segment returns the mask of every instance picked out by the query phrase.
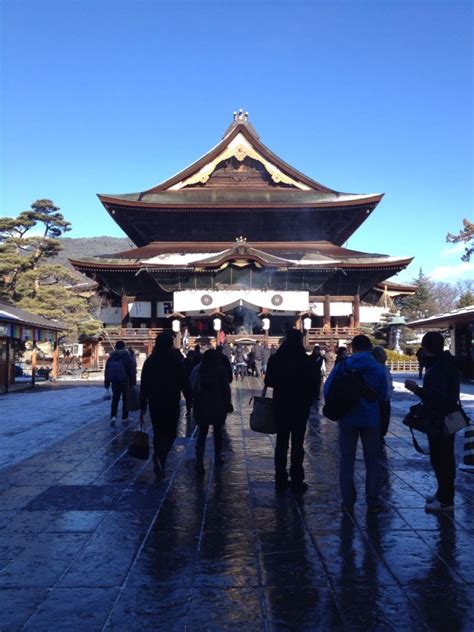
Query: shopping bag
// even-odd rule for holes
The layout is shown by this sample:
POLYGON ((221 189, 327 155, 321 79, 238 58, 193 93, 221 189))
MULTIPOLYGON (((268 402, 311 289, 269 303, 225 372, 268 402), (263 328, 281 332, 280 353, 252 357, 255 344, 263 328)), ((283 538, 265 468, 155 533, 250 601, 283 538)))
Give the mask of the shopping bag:
POLYGON ((149 459, 149 441, 148 434, 145 430, 145 426, 143 416, 140 416, 139 425, 139 429, 133 432, 127 451, 128 455, 134 458, 145 460, 149 459))
POLYGON ((453 412, 446 416, 444 420, 444 425, 445 431, 449 434, 453 434, 464 428, 470 424, 470 419, 465 412, 461 405, 459 404, 457 409, 453 412))
POLYGON ((140 409, 140 401, 139 386, 135 385, 130 388, 129 392, 128 407, 129 411, 136 411, 140 409))
POLYGON ((264 387, 261 396, 255 396, 250 399, 249 403, 253 403, 253 408, 250 417, 250 427, 253 431, 270 434, 274 434, 277 432, 274 414, 273 402, 272 398, 266 397, 266 387, 264 387))

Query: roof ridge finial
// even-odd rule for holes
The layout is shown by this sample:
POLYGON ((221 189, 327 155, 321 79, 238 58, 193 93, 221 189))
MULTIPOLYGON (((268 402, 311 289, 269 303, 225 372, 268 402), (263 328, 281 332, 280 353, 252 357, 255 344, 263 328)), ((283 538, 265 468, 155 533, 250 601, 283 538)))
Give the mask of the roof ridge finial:
POLYGON ((234 121, 237 123, 248 123, 248 120, 249 114, 241 108, 237 111, 234 111, 233 116, 234 121))

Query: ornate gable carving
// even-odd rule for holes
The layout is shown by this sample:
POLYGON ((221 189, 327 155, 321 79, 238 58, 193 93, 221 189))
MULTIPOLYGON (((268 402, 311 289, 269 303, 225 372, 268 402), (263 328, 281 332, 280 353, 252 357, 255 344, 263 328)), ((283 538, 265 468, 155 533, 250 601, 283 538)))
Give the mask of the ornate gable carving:
POLYGON ((183 188, 195 185, 204 185, 208 183, 211 177, 220 166, 224 163, 224 167, 230 165, 235 172, 243 174, 251 166, 262 174, 261 167, 265 171, 269 178, 267 181, 270 186, 287 186, 303 190, 310 190, 310 187, 300 182, 283 172, 260 154, 254 148, 242 134, 238 134, 229 144, 220 155, 205 165, 198 171, 184 180, 170 187, 169 190, 179 190, 183 188), (236 166, 239 162, 243 164, 245 160, 244 168, 240 169, 236 166), (255 163, 258 163, 258 167, 255 167, 255 163))
POLYGON ((188 187, 229 188, 243 187, 248 188, 273 188, 277 187, 290 188, 295 188, 294 186, 283 182, 276 183, 261 163, 247 156, 242 161, 234 156, 218 164, 215 169, 206 182, 198 182, 194 184, 189 184, 188 187))

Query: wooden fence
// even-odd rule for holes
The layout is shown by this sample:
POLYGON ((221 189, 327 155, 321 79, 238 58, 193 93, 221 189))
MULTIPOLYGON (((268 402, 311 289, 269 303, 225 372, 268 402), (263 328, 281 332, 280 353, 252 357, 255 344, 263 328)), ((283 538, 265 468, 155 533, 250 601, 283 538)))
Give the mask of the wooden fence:
POLYGON ((387 367, 393 372, 418 372, 418 360, 403 361, 399 360, 397 361, 387 361, 387 367))

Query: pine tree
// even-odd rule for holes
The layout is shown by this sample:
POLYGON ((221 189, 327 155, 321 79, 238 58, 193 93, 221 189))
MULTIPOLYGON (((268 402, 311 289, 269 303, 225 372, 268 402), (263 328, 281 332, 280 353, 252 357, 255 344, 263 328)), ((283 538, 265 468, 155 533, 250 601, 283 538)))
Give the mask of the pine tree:
POLYGON ((450 233, 446 236, 446 241, 451 243, 455 243, 464 242, 466 245, 467 243, 464 254, 461 259, 466 262, 470 261, 471 256, 474 251, 474 224, 465 218, 463 221, 463 227, 457 235, 454 235, 450 233))
POLYGON ((459 308, 467 307, 473 305, 474 305, 474 294, 472 291, 468 290, 462 294, 459 298, 458 305, 459 308))
POLYGON ((46 318, 60 320, 66 324, 71 335, 75 337, 80 333, 96 333, 100 328, 101 323, 93 319, 89 311, 87 300, 74 291, 74 286, 81 282, 80 278, 62 265, 50 263, 51 258, 63 249, 59 237, 71 229, 69 224, 51 200, 38 200, 31 205, 31 210, 23 212, 15 218, 4 217, 0 219, 0 296, 17 304, 21 307, 46 318))
POLYGON ((421 267, 418 276, 412 282, 417 288, 414 295, 409 297, 403 297, 398 303, 400 307, 402 315, 411 320, 423 318, 437 313, 438 309, 436 301, 435 285, 428 276, 424 274, 421 267))
POLYGON ((0 292, 3 297, 16 301, 20 298, 17 292, 17 284, 22 273, 37 269, 41 262, 57 254, 62 248, 59 238, 66 232, 70 230, 70 225, 51 200, 41 199, 31 204, 31 209, 21 213, 15 218, 6 217, 0 218, 0 277, 1 281, 0 292))

